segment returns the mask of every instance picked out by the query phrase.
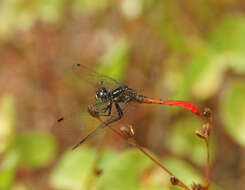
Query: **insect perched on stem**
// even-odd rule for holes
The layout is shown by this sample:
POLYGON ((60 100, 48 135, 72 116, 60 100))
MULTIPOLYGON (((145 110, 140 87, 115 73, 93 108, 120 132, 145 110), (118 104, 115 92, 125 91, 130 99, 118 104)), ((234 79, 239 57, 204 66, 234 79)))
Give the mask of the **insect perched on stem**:
MULTIPOLYGON (((78 147, 81 144, 100 130, 120 120, 124 117, 124 111, 126 107, 131 105, 132 102, 142 104, 160 104, 176 106, 189 110, 195 114, 200 115, 200 111, 195 105, 190 102, 177 100, 167 100, 152 98, 147 97, 142 94, 137 93, 135 90, 111 77, 98 73, 91 69, 83 65, 79 64, 75 64, 73 67, 73 71, 82 79, 92 84, 95 88, 94 94, 95 98, 95 101, 89 105, 87 110, 89 114, 93 117, 98 118, 101 122, 101 124, 90 132, 77 143, 73 148, 74 149, 78 147), (106 122, 99 119, 102 117, 107 117, 106 122), (111 112, 113 108, 116 111, 111 112)), ((61 123, 67 118, 62 117, 57 120, 57 123, 61 123)))

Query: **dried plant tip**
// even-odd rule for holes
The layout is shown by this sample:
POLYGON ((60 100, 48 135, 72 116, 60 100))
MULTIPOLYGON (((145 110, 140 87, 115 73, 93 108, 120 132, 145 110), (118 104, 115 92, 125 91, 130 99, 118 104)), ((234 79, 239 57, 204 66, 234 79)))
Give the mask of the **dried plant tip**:
POLYGON ((174 176, 172 176, 171 175, 170 180, 173 186, 174 185, 179 185, 180 181, 174 176))
POLYGON ((210 125, 211 124, 207 123, 205 124, 204 124, 201 130, 199 130, 195 131, 195 134, 199 137, 203 139, 207 139, 209 137, 210 133, 210 125))
POLYGON ((206 139, 205 135, 203 134, 202 130, 199 130, 195 131, 195 133, 199 138, 206 139))
POLYGON ((193 184, 191 187, 192 190, 208 190, 208 186, 204 186, 200 184, 193 184))
POLYGON ((97 167, 94 171, 94 173, 98 176, 102 174, 103 170, 98 168, 97 167))
POLYGON ((209 108, 204 108, 204 112, 203 110, 202 115, 203 116, 209 119, 212 117, 212 110, 209 108))
POLYGON ((125 138, 128 139, 132 138, 135 134, 133 129, 132 125, 128 126, 122 126, 120 129, 120 130, 125 138))
POLYGON ((98 118, 99 117, 99 113, 91 106, 89 105, 87 109, 89 114, 93 117, 98 118))

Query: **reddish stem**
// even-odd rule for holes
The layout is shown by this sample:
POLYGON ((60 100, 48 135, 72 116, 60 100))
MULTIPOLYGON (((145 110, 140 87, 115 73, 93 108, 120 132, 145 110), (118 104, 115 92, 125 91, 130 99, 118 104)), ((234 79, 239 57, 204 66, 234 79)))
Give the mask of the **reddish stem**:
POLYGON ((207 152, 207 165, 205 169, 205 178, 206 186, 209 186, 209 182, 210 168, 210 159, 209 144, 208 139, 205 139, 205 141, 207 152))
MULTIPOLYGON (((175 177, 175 175, 165 167, 157 160, 148 153, 138 144, 137 144, 135 140, 127 140, 127 142, 131 144, 131 145, 135 147, 139 150, 150 159, 156 164, 164 171, 169 174, 169 175, 174 177, 178 180, 178 184, 177 184, 178 186, 183 188, 187 190, 191 190, 188 186, 183 183, 182 181, 175 177)), ((119 136, 123 139, 125 140, 125 138, 123 134, 119 132, 115 129, 113 127, 109 126, 110 129, 119 136)))

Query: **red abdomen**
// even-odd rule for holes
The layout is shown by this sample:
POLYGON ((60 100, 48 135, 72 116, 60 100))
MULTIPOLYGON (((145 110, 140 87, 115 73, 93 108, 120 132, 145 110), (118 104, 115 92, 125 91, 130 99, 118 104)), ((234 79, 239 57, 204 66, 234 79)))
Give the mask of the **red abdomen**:
POLYGON ((138 102, 143 103, 161 104, 176 106, 181 107, 185 109, 189 110, 195 114, 198 115, 202 114, 201 113, 200 109, 195 105, 192 103, 187 101, 173 100, 169 100, 155 99, 143 97, 138 100, 138 102))

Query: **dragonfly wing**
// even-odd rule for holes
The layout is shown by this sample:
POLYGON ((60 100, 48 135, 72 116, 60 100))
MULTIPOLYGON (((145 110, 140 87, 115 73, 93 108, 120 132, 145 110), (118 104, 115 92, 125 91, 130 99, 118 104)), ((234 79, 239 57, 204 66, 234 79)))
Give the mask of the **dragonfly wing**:
POLYGON ((88 131, 95 126, 97 126, 100 122, 89 114, 86 109, 82 109, 81 111, 74 112, 68 115, 67 115, 57 118, 57 120, 53 123, 52 128, 52 132, 58 139, 61 148, 65 148, 73 146, 77 142, 85 135, 86 135, 88 131))
MULTIPOLYGON (((115 109, 115 106, 114 109, 113 109, 111 114, 108 119, 107 119, 104 121, 101 120, 103 119, 99 119, 101 122, 102 123, 88 133, 87 135, 80 139, 80 141, 71 149, 75 149, 87 140, 95 135, 100 131, 106 127, 113 125, 113 124, 121 119, 119 116, 118 110, 115 109)), ((130 104, 129 103, 125 103, 127 104, 124 104, 120 106, 122 111, 126 113, 128 109, 130 104)))
POLYGON ((89 68, 84 65, 80 64, 74 64, 72 67, 73 72, 80 78, 83 80, 84 80, 95 86, 95 87, 102 86, 106 87, 106 88, 111 90, 120 87, 125 86, 124 84, 118 81, 117 80, 105 75, 98 73, 92 69, 89 68))
POLYGON ((102 129, 106 126, 104 123, 102 123, 97 127, 95 128, 86 135, 79 140, 79 142, 72 147, 73 150, 77 148, 78 147, 88 139, 94 136, 95 135, 102 129))

